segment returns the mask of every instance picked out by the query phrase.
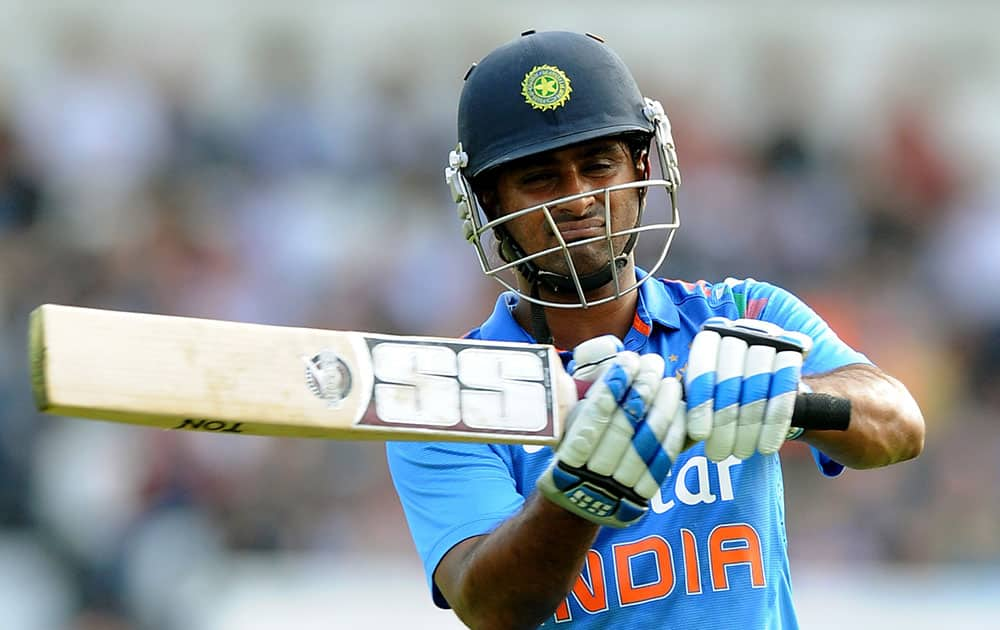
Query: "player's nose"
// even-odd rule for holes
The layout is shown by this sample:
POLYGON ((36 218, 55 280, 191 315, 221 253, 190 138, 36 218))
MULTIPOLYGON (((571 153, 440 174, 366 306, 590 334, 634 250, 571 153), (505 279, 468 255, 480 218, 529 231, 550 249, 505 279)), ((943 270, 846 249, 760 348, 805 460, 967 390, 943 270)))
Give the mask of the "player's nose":
POLYGON ((588 183, 576 173, 572 172, 564 175, 560 192, 559 202, 555 205, 554 210, 560 213, 578 216, 584 216, 590 213, 597 201, 595 193, 588 183))

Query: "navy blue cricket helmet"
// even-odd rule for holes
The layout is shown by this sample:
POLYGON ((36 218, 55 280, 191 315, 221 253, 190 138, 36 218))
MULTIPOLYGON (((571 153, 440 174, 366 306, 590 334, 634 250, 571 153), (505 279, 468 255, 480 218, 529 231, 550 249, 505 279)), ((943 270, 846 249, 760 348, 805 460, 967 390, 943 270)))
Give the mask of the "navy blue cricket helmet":
POLYGON ((560 31, 529 33, 496 49, 471 69, 465 81, 458 108, 458 138, 469 157, 468 173, 472 178, 491 168, 521 157, 600 137, 632 132, 654 133, 653 123, 643 114, 644 99, 628 68, 612 49, 595 36, 560 31))
MULTIPOLYGON (((619 288, 616 270, 628 259, 640 231, 660 230, 665 236, 661 255, 642 282, 662 264, 679 221, 675 197, 680 179, 669 121, 660 103, 644 97, 622 59, 598 36, 561 31, 528 32, 494 50, 467 72, 458 107, 458 146, 451 152, 445 174, 465 230, 465 237, 476 247, 483 272, 532 303, 561 308, 586 307, 614 299, 638 286, 641 282, 619 288), (472 188, 481 174, 518 159, 594 139, 642 133, 654 141, 662 177, 649 179, 585 193, 606 195, 606 206, 614 189, 663 187, 669 195, 670 220, 650 225, 606 226, 605 242, 627 235, 627 245, 620 251, 609 251, 609 267, 597 274, 579 275, 572 263, 572 248, 590 244, 591 240, 559 244, 546 251, 527 254, 507 234, 505 224, 520 213, 494 219, 485 215, 472 188), (537 291, 522 292, 515 281, 505 280, 502 275, 513 270, 553 291, 574 295, 576 300, 552 301, 539 299, 537 291), (569 273, 551 273, 535 262, 550 253, 561 251, 569 262, 569 273), (586 298, 587 291, 613 280, 616 287, 614 295, 595 301, 586 298), (492 259, 483 241, 491 233, 498 246, 501 262, 492 259)), ((566 197, 524 211, 549 212, 566 197)))

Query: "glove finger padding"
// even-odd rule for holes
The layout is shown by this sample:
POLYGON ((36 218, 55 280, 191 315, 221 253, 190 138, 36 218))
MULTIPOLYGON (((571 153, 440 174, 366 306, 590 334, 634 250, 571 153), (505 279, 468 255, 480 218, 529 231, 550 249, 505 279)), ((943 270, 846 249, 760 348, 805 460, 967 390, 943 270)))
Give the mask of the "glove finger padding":
POLYGON ((611 422, 613 416, 630 390, 631 384, 639 368, 639 356, 631 352, 621 352, 616 358, 612 365, 605 371, 604 376, 590 387, 586 395, 574 408, 569 417, 567 430, 559 444, 556 453, 559 460, 573 467, 583 467, 591 457, 611 422))
POLYGON ((736 337, 722 336, 719 345, 716 368, 716 384, 712 404, 712 423, 711 432, 705 442, 705 454, 711 461, 720 461, 731 455, 736 441, 737 423, 740 411, 740 402, 745 361, 748 345, 745 341, 736 337))
POLYGON ((794 331, 786 331, 774 324, 757 320, 710 318, 693 340, 685 379, 687 402, 687 435, 694 441, 704 440, 706 457, 718 462, 732 455, 744 460, 757 452, 768 455, 777 452, 785 440, 790 426, 804 358, 813 343, 807 335, 794 331))
MULTIPOLYGON (((623 458, 631 451, 632 442, 638 429, 643 423, 661 381, 665 363, 661 356, 654 354, 641 355, 639 370, 625 399, 613 415, 610 425, 587 465, 589 469, 598 474, 611 477, 623 462, 623 458)), ((630 457, 626 462, 645 469, 645 464, 637 457, 630 457)), ((624 485, 631 487, 635 482, 624 485)))
POLYGON ((790 426, 795 402, 799 387, 803 357, 801 353, 793 351, 777 352, 774 363, 774 374, 772 378, 757 450, 763 455, 776 453, 784 442, 790 426))
POLYGON ((685 386, 687 401, 687 424, 688 434, 693 441, 700 441, 707 439, 711 434, 713 423, 714 393, 716 386, 716 373, 717 359, 721 338, 720 334, 713 331, 703 330, 695 336, 690 350, 688 364, 685 374, 685 386))
POLYGON ((742 460, 752 456, 757 449, 766 407, 769 396, 776 349, 768 346, 755 345, 748 348, 743 379, 735 445, 733 449, 733 455, 742 460))
POLYGON ((615 480, 627 487, 634 487, 637 494, 648 500, 658 491, 672 464, 682 449, 686 433, 684 406, 682 402, 682 387, 675 377, 667 377, 661 381, 655 398, 644 422, 640 425, 624 458, 614 476, 615 480))

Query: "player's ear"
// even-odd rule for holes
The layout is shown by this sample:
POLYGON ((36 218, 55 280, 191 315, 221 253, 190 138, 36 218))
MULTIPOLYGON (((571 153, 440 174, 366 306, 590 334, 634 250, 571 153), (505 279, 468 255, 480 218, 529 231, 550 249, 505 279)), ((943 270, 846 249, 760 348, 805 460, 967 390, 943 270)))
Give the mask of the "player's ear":
POLYGON ((492 220, 498 216, 498 196, 495 189, 487 187, 476 192, 477 199, 488 219, 492 220))
POLYGON ((647 150, 643 150, 636 161, 636 165, 637 173, 641 179, 648 179, 651 172, 652 172, 650 152, 647 150))
POLYGON ((499 183, 496 169, 493 169, 479 175, 473 180, 472 185, 473 190, 479 204, 490 221, 498 217, 500 213, 500 202, 498 188, 499 183))
MULTIPOLYGON (((643 149, 638 155, 635 160, 636 178, 636 182, 645 179, 649 179, 651 172, 651 164, 650 151, 643 149)), ((648 188, 638 188, 637 191, 640 203, 643 204, 646 198, 648 192, 648 188)))

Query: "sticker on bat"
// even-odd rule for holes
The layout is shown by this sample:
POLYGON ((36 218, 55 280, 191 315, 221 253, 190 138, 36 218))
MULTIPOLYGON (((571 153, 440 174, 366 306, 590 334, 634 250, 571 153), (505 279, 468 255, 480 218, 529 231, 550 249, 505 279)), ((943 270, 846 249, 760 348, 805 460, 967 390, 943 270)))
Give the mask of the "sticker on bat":
POLYGON ((365 423, 430 428, 447 428, 467 432, 501 433, 508 432, 531 433, 549 431, 553 418, 550 375, 545 352, 537 349, 514 349, 439 343, 401 343, 369 340, 375 381, 373 400, 377 422, 366 416, 365 423))
POLYGON ((352 378, 350 369, 344 361, 332 350, 323 350, 310 358, 304 357, 306 383, 310 391, 319 398, 325 401, 329 407, 334 408, 339 407, 341 402, 346 398, 352 388, 352 378))

